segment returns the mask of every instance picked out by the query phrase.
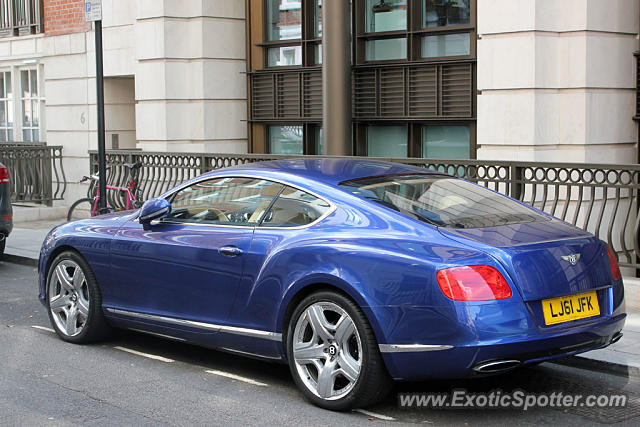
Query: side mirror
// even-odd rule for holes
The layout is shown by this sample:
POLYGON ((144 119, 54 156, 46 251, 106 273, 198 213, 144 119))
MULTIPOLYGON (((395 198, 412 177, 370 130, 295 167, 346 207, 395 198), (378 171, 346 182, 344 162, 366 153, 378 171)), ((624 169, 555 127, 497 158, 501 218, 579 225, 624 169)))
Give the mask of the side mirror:
POLYGON ((159 198, 154 198, 145 202, 142 207, 140 211, 139 218, 139 222, 143 224, 148 224, 152 221, 160 218, 168 214, 171 210, 171 206, 169 202, 165 199, 159 198))

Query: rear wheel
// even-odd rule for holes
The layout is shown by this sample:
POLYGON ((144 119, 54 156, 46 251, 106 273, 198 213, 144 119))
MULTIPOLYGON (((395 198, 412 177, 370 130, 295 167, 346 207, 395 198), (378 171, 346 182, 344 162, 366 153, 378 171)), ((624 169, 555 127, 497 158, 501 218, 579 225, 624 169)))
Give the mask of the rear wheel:
POLYGON ((307 399, 318 406, 332 410, 345 410, 369 405, 383 398, 392 389, 392 382, 383 363, 373 331, 361 309, 348 298, 335 292, 323 291, 309 296, 302 301, 293 313, 288 329, 287 340, 287 351, 290 369, 296 383, 307 399))
POLYGON ((5 249, 6 241, 6 235, 0 243, 0 260, 2 260, 5 249))
POLYGON ((103 316, 101 296, 94 274, 84 259, 75 252, 68 251, 58 255, 52 263, 47 276, 47 290, 46 294, 48 310, 50 321, 60 338, 66 341, 76 343, 89 343, 100 339, 107 335, 109 329, 103 316))
POLYGON ((94 205, 94 199, 90 198, 82 198, 73 203, 69 209, 67 217, 67 221, 71 221, 76 220, 91 218, 94 205))

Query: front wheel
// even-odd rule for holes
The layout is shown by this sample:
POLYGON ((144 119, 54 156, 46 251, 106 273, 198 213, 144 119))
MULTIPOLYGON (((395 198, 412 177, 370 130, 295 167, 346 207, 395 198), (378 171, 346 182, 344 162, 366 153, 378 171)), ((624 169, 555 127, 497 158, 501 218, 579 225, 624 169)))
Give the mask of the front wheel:
POLYGON ((67 215, 67 221, 71 221, 90 218, 94 215, 92 215, 94 207, 94 198, 82 198, 73 203, 70 208, 67 215))
POLYGON ((290 367, 294 380, 307 399, 318 406, 332 410, 346 410, 370 405, 382 399, 391 389, 392 381, 383 363, 373 331, 361 309, 347 297, 331 291, 323 291, 311 295, 303 300, 295 310, 289 324, 287 336, 287 353, 290 367))
POLYGON ((91 269, 85 260, 75 252, 67 251, 57 256, 52 263, 47 275, 46 290, 46 299, 50 321, 59 337, 66 341, 81 344, 93 342, 103 338, 108 333, 109 329, 102 312, 102 303, 101 294, 95 277, 91 269))

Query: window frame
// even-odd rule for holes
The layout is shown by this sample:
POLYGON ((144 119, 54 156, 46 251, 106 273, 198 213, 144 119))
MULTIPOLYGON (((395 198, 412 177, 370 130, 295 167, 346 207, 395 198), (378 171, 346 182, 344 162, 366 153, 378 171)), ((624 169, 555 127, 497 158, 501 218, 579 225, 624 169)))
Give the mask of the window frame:
POLYGON ((264 122, 264 128, 265 154, 282 154, 280 153, 272 153, 271 146, 271 126, 301 126, 303 129, 303 154, 289 154, 289 156, 322 155, 317 152, 318 146, 316 139, 315 130, 317 128, 322 128, 322 121, 290 122, 281 122, 277 121, 275 122, 264 122))
POLYGON ((470 0, 470 24, 434 27, 422 27, 422 19, 425 0, 407 0, 407 21, 406 30, 400 30, 381 32, 366 32, 366 0, 354 0, 352 6, 352 25, 354 30, 352 47, 356 65, 397 63, 402 62, 419 62, 423 63, 474 60, 477 54, 477 0, 470 0), (422 37, 429 36, 455 34, 461 34, 468 33, 470 38, 470 55, 422 57, 422 37), (366 41, 388 39, 391 38, 405 38, 407 47, 405 58, 385 60, 366 60, 366 41))
POLYGON ((5 113, 7 118, 7 122, 4 127, 0 127, 0 132, 6 132, 7 137, 4 142, 14 142, 16 133, 16 122, 15 118, 16 114, 15 107, 16 109, 16 99, 14 91, 14 77, 13 72, 10 68, 5 70, 4 68, 0 70, 0 74, 8 74, 11 79, 11 84, 7 85, 6 76, 2 80, 4 86, 3 89, 5 93, 4 97, 0 98, 0 102, 5 104, 5 113), (11 97, 7 97, 7 89, 11 90, 11 97), (9 138, 9 131, 11 131, 12 138, 9 138), (9 105, 11 104, 11 114, 9 114, 10 109, 9 105))
MULTIPOLYGON (((270 205, 265 210, 265 214, 269 211, 286 186, 302 191, 320 199, 331 207, 323 215, 311 223, 300 226, 292 227, 281 227, 263 226, 261 225, 264 213, 256 225, 239 225, 213 224, 193 222, 175 222, 165 221, 161 218, 152 221, 151 225, 165 224, 176 225, 183 225, 222 228, 249 229, 247 228, 260 229, 291 230, 298 230, 311 227, 319 223, 332 214, 337 210, 337 206, 331 201, 325 197, 320 195, 315 192, 283 180, 276 178, 266 178, 261 176, 250 174, 242 174, 238 175, 216 175, 203 177, 195 181, 187 182, 174 189, 170 193, 160 196, 171 204, 175 195, 184 189, 212 179, 233 179, 238 178, 263 180, 282 185, 283 186, 277 196, 273 198, 270 205)), ((139 222, 139 211, 135 221, 139 222)))
MULTIPOLYGON (((17 83, 20 89, 19 98, 14 97, 15 101, 19 101, 20 121, 20 141, 28 143, 37 143, 41 141, 42 137, 41 112, 42 114, 41 96, 40 92, 42 85, 40 79, 40 73, 38 67, 22 67, 17 70, 20 78, 17 83), (38 111, 38 126, 24 126, 25 111, 24 107, 26 102, 29 102, 32 107, 35 106, 38 111), (22 73, 27 71, 29 88, 28 89, 29 97, 23 97, 24 91, 22 84, 22 73), (31 77, 31 73, 35 73, 35 78, 37 89, 34 96, 31 85, 32 81, 31 77), (24 132, 28 130, 31 134, 31 140, 27 141, 24 137, 24 132), (33 136, 34 131, 38 131, 38 139, 34 141, 33 136)), ((33 111, 31 111, 31 118, 33 121, 33 111)), ((15 137, 15 129, 14 131, 14 139, 15 137)))
POLYGON ((422 158, 422 128, 426 126, 469 126, 469 156, 467 160, 475 160, 477 157, 476 120, 423 120, 405 121, 399 120, 377 121, 368 121, 355 123, 354 127, 355 131, 355 137, 354 152, 356 156, 368 157, 367 130, 368 126, 407 126, 407 158, 422 158))
POLYGON ((313 67, 320 67, 321 65, 315 63, 315 46, 322 43, 322 36, 316 35, 315 16, 316 10, 315 5, 317 0, 300 0, 302 17, 301 24, 301 38, 297 39, 277 40, 269 40, 269 28, 268 3, 272 0, 262 0, 262 23, 263 27, 262 42, 255 44, 263 48, 262 69, 267 70, 283 70, 313 67), (268 50, 271 48, 288 47, 289 46, 301 46, 302 50, 302 59, 300 65, 277 66, 268 64, 268 50))

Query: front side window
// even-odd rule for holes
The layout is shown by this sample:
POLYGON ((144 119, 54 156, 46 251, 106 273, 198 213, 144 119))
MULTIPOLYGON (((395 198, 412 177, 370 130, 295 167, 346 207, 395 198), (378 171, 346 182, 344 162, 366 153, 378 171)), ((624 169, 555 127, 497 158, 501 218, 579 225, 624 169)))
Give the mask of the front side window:
POLYGON ((341 187, 357 196, 385 206, 408 216, 439 227, 464 229, 490 227, 548 220, 548 218, 527 207, 504 196, 477 185, 452 177, 414 174, 416 175, 392 175, 353 180, 341 183, 341 187))
POLYGON ((40 110, 39 106, 38 87, 38 73, 34 68, 29 70, 21 70, 21 93, 22 115, 22 125, 23 141, 31 142, 35 142, 39 141, 40 110))
POLYGON ((298 227, 313 223, 327 213, 332 207, 324 200, 298 189, 286 186, 271 208, 267 213, 262 221, 261 226, 274 227, 298 227))
POLYGON ((250 178, 232 177, 228 178, 218 178, 202 181, 179 191, 174 195, 171 201, 172 211, 162 220, 166 222, 181 222, 223 225, 250 226, 258 223, 273 200, 282 188, 281 184, 265 180, 250 178))
POLYGON ((13 141, 13 116, 14 112, 13 107, 13 102, 12 83, 11 72, 0 72, 0 142, 13 141))

